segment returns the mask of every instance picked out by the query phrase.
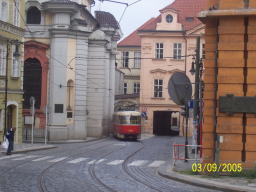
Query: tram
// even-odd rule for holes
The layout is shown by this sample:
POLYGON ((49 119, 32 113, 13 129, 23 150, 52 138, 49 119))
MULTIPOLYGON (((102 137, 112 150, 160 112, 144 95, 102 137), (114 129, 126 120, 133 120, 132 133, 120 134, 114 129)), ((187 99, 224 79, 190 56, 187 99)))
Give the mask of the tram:
POLYGON ((115 137, 122 139, 131 138, 136 140, 141 138, 141 113, 136 111, 118 111, 120 112, 115 112, 113 116, 113 133, 115 137))

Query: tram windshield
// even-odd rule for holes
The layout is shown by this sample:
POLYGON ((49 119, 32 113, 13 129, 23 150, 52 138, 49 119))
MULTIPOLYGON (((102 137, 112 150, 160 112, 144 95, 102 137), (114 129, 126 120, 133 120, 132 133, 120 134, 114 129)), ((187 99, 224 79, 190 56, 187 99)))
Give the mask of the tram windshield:
POLYGON ((141 123, 141 119, 140 116, 119 116, 119 120, 120 124, 129 124, 136 125, 141 123))

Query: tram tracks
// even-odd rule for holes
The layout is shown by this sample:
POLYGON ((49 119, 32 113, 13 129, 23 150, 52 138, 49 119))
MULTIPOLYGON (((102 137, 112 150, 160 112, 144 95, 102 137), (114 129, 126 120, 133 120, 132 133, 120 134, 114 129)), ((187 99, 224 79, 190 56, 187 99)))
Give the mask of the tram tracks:
MULTIPOLYGON (((67 159, 73 157, 71 158, 75 158, 75 157, 85 153, 85 151, 77 153, 70 154, 72 155, 67 156, 67 158, 60 161, 52 164, 42 171, 38 177, 38 187, 40 192, 48 192, 47 188, 45 184, 45 180, 44 178, 46 174, 49 170, 55 166, 57 166, 57 165, 62 163, 63 162, 67 159)), ((109 146, 113 144, 114 143, 109 143, 109 144, 101 146, 96 147, 96 148, 91 149, 87 151, 86 152, 86 153, 91 152, 98 149, 99 148, 104 148, 109 146)), ((91 145, 88 145, 84 148, 87 148, 91 146, 95 146, 95 144, 89 144, 91 145)), ((104 142, 105 141, 101 141, 103 142, 97 143, 96 144, 100 144, 104 142)), ((96 187, 98 186, 93 186, 96 187)))

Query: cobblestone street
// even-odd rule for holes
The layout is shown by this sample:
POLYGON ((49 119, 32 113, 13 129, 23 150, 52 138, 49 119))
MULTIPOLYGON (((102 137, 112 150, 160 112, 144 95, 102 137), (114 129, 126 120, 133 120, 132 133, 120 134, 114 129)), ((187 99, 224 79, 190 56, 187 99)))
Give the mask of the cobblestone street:
POLYGON ((41 191, 58 192, 79 192, 83 191, 90 192, 110 192, 114 191, 119 192, 147 192, 194 191, 211 191, 204 188, 200 188, 163 178, 157 174, 157 168, 171 163, 171 149, 172 143, 183 138, 173 137, 158 137, 144 136, 140 142, 126 141, 121 141, 111 138, 85 143, 67 144, 59 144, 57 148, 41 151, 37 151, 26 153, 14 154, 10 156, 0 156, 0 168, 1 172, 0 187, 1 192, 41 191))

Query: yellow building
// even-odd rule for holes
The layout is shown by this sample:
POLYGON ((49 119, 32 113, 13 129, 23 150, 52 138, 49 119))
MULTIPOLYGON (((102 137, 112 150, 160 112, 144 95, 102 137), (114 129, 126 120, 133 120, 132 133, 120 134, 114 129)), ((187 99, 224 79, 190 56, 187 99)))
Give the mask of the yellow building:
POLYGON ((22 120, 23 122, 22 113, 23 93, 22 88, 23 76, 22 72, 23 54, 23 47, 24 26, 24 22, 22 18, 24 18, 24 0, 0 0, 0 141, 2 141, 4 132, 8 128, 12 127, 16 127, 18 129, 16 131, 15 142, 19 143, 22 142, 22 120))
MULTIPOLYGON (((148 118, 144 121, 143 128, 143 132, 152 133, 156 135, 170 135, 177 134, 184 135, 185 132, 183 124, 183 119, 180 114, 180 106, 176 105, 170 98, 168 91, 168 84, 169 80, 174 73, 178 71, 186 73, 193 83, 194 75, 193 77, 189 72, 191 68, 192 59, 196 49, 196 37, 204 35, 204 25, 197 19, 197 15, 204 6, 204 0, 195 0, 187 2, 187 0, 176 0, 170 5, 161 10, 159 16, 150 20, 141 28, 137 31, 141 38, 141 59, 140 82, 141 87, 140 96, 140 108, 141 112, 146 112, 148 118)), ((192 135, 192 122, 190 121, 189 135, 192 135)), ((203 45, 203 38, 201 42, 203 45)))

